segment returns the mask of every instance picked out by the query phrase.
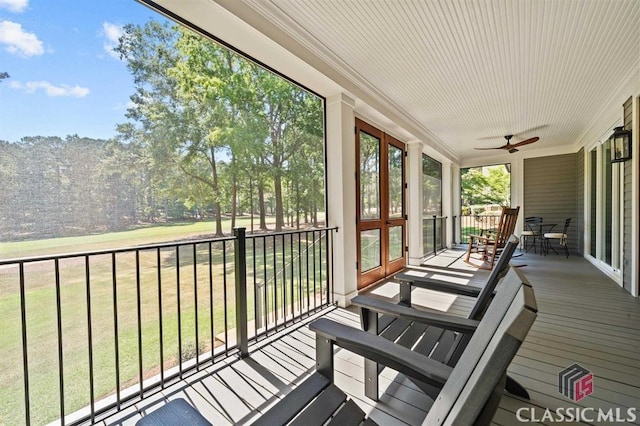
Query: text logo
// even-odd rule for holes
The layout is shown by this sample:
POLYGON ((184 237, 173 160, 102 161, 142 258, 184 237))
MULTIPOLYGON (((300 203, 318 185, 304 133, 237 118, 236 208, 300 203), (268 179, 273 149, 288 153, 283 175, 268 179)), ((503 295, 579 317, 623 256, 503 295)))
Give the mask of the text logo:
POLYGON ((560 393, 572 400, 577 402, 589 395, 593 392, 593 377, 592 373, 578 364, 573 364, 560 372, 558 376, 558 388, 560 393))

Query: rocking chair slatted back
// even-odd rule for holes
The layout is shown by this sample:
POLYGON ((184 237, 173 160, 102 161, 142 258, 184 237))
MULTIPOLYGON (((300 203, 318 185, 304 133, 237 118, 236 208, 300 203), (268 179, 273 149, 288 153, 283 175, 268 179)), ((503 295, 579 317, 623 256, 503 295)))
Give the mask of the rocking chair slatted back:
POLYGON ((514 233, 515 228, 519 212, 519 207, 513 208, 503 207, 502 213, 501 215, 497 233, 495 234, 495 238, 496 246, 500 248, 500 249, 504 248, 509 239, 510 235, 514 233))
POLYGON ((493 269, 495 261, 500 255, 507 243, 510 237, 514 232, 519 212, 520 206, 514 208, 502 207, 502 210, 497 229, 491 235, 469 235, 469 244, 466 255, 465 262, 484 269, 493 269), (470 255, 475 252, 481 254, 482 265, 476 265, 470 261, 470 255))

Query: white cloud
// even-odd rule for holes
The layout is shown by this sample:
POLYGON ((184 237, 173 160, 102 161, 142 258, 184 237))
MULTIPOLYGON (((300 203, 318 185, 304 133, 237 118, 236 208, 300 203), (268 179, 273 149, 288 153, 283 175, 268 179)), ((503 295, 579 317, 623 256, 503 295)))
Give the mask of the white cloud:
POLYGON ((119 60, 119 54, 113 50, 119 44, 119 39, 123 34, 123 29, 120 25, 107 22, 104 22, 102 26, 102 33, 106 40, 103 44, 104 50, 111 56, 119 60))
POLYGON ((133 101, 129 100, 129 101, 123 104, 124 103, 119 103, 114 106, 114 110, 118 111, 125 110, 126 110, 137 107, 137 106, 133 101))
POLYGON ((17 90, 21 90, 28 94, 32 94, 39 90, 43 90, 47 96, 54 97, 74 97, 81 98, 86 96, 90 93, 89 89, 77 85, 73 86, 65 85, 54 85, 47 81, 32 81, 24 83, 17 81, 11 81, 10 87, 17 90))
POLYGON ((0 21, 0 44, 5 46, 5 50, 12 54, 15 54, 26 57, 43 54, 44 50, 42 42, 37 37, 34 33, 30 33, 25 31, 20 24, 6 20, 4 21, 0 21))
POLYGON ((10 11, 19 13, 25 11, 28 5, 28 0, 0 0, 0 8, 4 8, 10 11))

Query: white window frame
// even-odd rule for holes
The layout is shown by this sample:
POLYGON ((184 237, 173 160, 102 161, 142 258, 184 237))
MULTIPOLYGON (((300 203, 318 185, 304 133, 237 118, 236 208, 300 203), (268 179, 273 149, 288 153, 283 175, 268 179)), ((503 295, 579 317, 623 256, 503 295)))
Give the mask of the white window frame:
MULTIPOLYGON (((586 172, 585 181, 587 189, 585 199, 585 221, 588 225, 585 231, 588 236, 585 240, 585 258, 591 262, 620 286, 623 286, 623 274, 622 267, 623 263, 624 219, 623 191, 624 185, 624 169, 620 163, 612 164, 612 251, 611 266, 604 260, 605 231, 604 208, 596 208, 596 258, 592 257, 590 253, 590 229, 595 224, 590 223, 591 195, 596 188, 592 188, 591 181, 592 173, 596 172, 596 185, 603 185, 603 147, 613 129, 613 126, 596 144, 585 150, 585 168, 586 172), (596 171, 592 170, 590 158, 591 152, 596 149, 596 171)), ((599 189, 596 193, 596 206, 601 207, 604 201, 603 196, 603 191, 599 189)))

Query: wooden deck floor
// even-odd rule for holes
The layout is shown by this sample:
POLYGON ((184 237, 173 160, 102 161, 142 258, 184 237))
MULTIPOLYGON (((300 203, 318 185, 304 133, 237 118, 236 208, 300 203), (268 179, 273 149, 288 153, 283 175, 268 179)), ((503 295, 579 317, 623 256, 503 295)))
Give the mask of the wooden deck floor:
MULTIPOLYGON (((511 375, 527 388, 532 396, 530 402, 506 395, 494 419, 495 424, 508 425, 518 424, 515 412, 521 408, 522 417, 529 417, 533 410, 535 419, 543 419, 545 408, 555 409, 570 407, 595 408, 586 412, 588 418, 596 417, 598 408, 605 410, 619 408, 622 416, 626 417, 628 408, 637 408, 635 424, 640 424, 640 303, 583 259, 576 257, 526 255, 514 259, 513 264, 527 265, 523 269, 535 289, 539 310, 538 318, 509 370, 511 375), (557 390, 558 372, 575 362, 591 371, 594 377, 594 392, 575 404, 562 395, 557 390)), ((143 416, 170 400, 183 397, 214 424, 246 424, 267 409, 314 370, 315 338, 304 322, 297 326, 252 347, 250 357, 246 359, 233 358, 199 373, 108 418, 103 424, 133 424, 143 416)), ((385 368, 380 384, 382 395, 377 404, 363 396, 363 363, 360 357, 340 349, 336 355, 336 383, 356 401, 378 424, 421 424, 432 401, 400 374, 385 368)), ((460 251, 450 251, 428 261, 429 266, 417 269, 416 273, 445 276, 457 282, 483 283, 488 273, 471 268, 459 260, 460 251)), ((471 299, 444 295, 423 290, 415 290, 413 300, 417 304, 463 316, 473 303, 471 299)), ((359 328, 359 319, 355 310, 333 309, 323 313, 330 318, 359 328)), ((374 289, 373 293, 386 297, 397 297, 397 284, 387 283, 374 289)), ((536 424, 558 424, 546 419, 536 424)), ((608 424, 596 419, 586 424, 608 424)))

